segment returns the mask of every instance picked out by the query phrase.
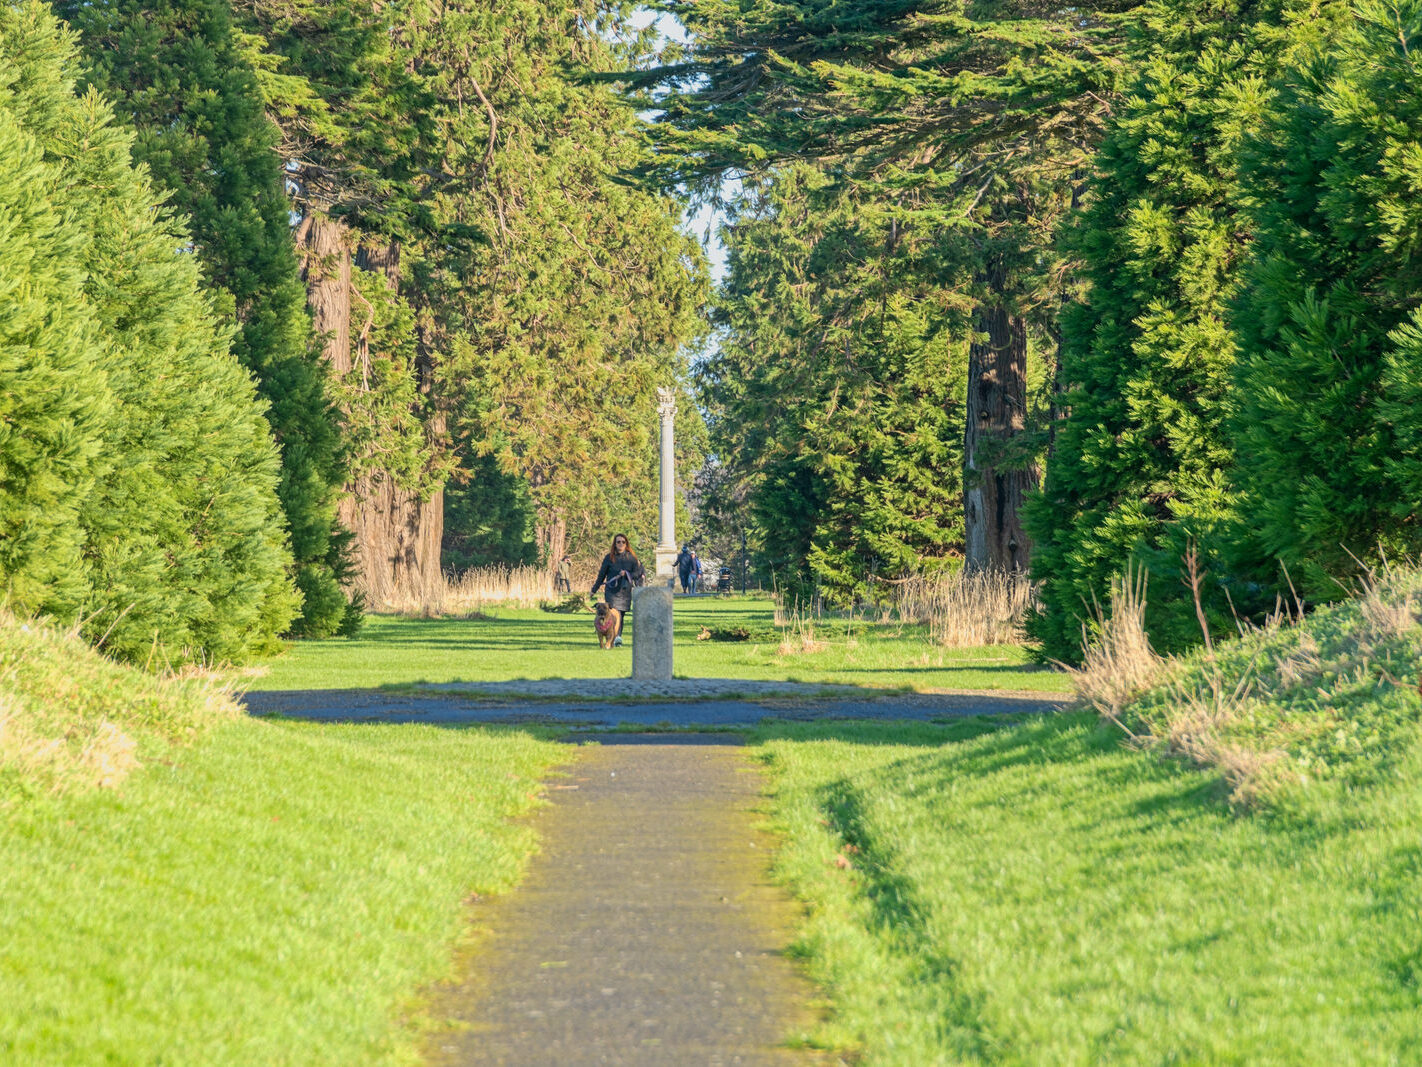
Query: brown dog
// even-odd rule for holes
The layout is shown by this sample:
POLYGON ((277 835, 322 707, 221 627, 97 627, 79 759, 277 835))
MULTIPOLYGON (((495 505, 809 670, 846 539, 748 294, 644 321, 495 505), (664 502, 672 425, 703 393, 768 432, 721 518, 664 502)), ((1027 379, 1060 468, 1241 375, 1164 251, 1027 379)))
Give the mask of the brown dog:
POLYGON ((595 628, 601 649, 611 649, 618 632, 622 612, 612 608, 604 602, 599 602, 596 606, 595 628))

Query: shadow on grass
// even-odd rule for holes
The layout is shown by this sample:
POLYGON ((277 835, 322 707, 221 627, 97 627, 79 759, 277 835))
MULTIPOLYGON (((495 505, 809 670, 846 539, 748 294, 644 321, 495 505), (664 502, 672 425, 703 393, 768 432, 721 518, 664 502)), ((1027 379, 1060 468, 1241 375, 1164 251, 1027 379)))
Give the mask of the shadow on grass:
POLYGON ((954 672, 1031 674, 1040 673, 1056 673, 1054 668, 1033 664, 1001 664, 981 665, 970 662, 959 664, 947 663, 941 666, 867 667, 832 667, 833 671, 838 674, 904 674, 927 673, 939 674, 954 672))
POLYGON ((870 924, 875 937, 888 951, 911 960, 917 984, 930 983, 944 995, 936 999, 934 1025, 942 1046, 961 1058, 982 1060, 1004 1043, 992 1033, 983 1014, 988 999, 981 990, 970 989, 959 977, 960 961, 937 947, 932 933, 930 908, 922 901, 915 881, 904 874, 895 850, 871 831, 864 796, 845 778, 820 789, 817 804, 829 819, 829 826, 853 853, 854 865, 861 879, 859 891, 870 906, 870 924))
MULTIPOLYGON (((506 651, 586 648, 588 643, 581 634, 591 637, 593 613, 562 614, 521 609, 526 613, 516 617, 493 615, 470 618, 422 618, 403 616, 372 616, 366 631, 351 641, 356 645, 449 648, 476 650, 506 651)), ((698 611, 695 606, 678 611, 675 621, 676 633, 690 639, 704 626, 726 628, 751 621, 769 625, 765 605, 729 606, 719 602, 714 610, 698 611)), ((627 615, 629 626, 635 626, 635 611, 627 615)))
POLYGON ((1216 779, 1148 757, 1122 753, 1121 734, 1085 713, 967 719, 943 725, 912 723, 772 723, 751 732, 759 742, 837 742, 858 746, 902 746, 906 753, 814 785, 811 802, 853 863, 854 895, 867 905, 866 926, 879 950, 898 960, 915 991, 915 1005, 932 1024, 939 1048, 966 1062, 1014 1060, 1010 1035, 995 1030, 988 991, 966 976, 949 940, 945 941, 931 886, 922 882, 923 870, 899 850, 926 827, 941 827, 943 832, 975 835, 987 813, 1001 811, 1003 820, 1027 819, 1044 805, 1075 807, 1090 839, 1119 840, 1126 849, 1140 835, 1158 837, 1176 824, 1226 816, 1216 779), (963 824, 962 804, 973 804, 977 813, 963 824), (898 830, 899 818, 908 818, 916 830, 898 830), (1144 787, 1149 802, 1134 803, 1144 787))

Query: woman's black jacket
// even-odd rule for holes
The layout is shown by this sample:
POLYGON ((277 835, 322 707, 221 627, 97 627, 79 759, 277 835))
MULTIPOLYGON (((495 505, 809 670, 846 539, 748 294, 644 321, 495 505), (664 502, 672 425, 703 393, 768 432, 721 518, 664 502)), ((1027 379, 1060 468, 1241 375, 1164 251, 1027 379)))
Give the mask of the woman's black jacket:
POLYGON ((609 606, 620 611, 629 611, 631 607, 631 587, 644 585, 645 570, 634 554, 629 552, 615 555, 611 553, 605 556, 591 591, 594 595, 602 585, 606 583, 606 599, 609 606), (625 570, 627 578, 621 577, 625 570))

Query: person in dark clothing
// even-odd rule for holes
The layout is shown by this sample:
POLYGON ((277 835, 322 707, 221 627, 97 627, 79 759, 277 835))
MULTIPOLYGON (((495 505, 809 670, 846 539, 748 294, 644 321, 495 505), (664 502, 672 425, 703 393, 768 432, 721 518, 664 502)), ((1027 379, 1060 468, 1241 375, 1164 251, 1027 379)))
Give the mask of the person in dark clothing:
POLYGON ((613 540, 611 550, 604 558, 591 591, 594 596, 600 587, 606 584, 605 599, 609 606, 619 612, 617 635, 614 640, 614 646, 620 646, 623 619, 631 609, 631 591, 634 586, 640 586, 644 583, 645 571, 632 550, 626 534, 616 534, 613 540))
POLYGON ((702 563, 695 550, 690 550, 689 581, 683 581, 684 586, 689 585, 689 592, 694 593, 700 592, 703 569, 702 563))
POLYGON ((678 573, 683 594, 690 591, 690 584, 692 569, 692 562, 693 554, 689 545, 685 545, 675 561, 675 566, 678 573))

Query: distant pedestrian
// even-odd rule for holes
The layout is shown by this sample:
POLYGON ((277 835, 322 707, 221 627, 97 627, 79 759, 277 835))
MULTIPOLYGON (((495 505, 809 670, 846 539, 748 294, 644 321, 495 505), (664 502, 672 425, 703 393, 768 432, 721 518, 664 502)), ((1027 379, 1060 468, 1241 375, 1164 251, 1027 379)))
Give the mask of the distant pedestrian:
POLYGON ((631 611, 633 586, 642 586, 646 577, 644 569, 632 549, 625 534, 616 534, 613 540, 611 550, 604 558, 591 591, 595 595, 600 587, 606 585, 605 598, 608 605, 619 613, 616 636, 613 642, 614 646, 620 646, 623 620, 626 614, 631 611))
POLYGON ((680 553, 676 558, 675 565, 680 581, 682 592, 686 593, 690 591, 690 580, 692 568, 692 561, 694 554, 689 545, 684 545, 680 553))
POLYGON ((571 593, 571 580, 572 566, 570 556, 565 554, 557 566, 556 591, 560 593, 571 593))
POLYGON ((691 549, 690 554, 689 584, 691 593, 695 593, 699 592, 703 570, 702 562, 695 551, 691 549))

